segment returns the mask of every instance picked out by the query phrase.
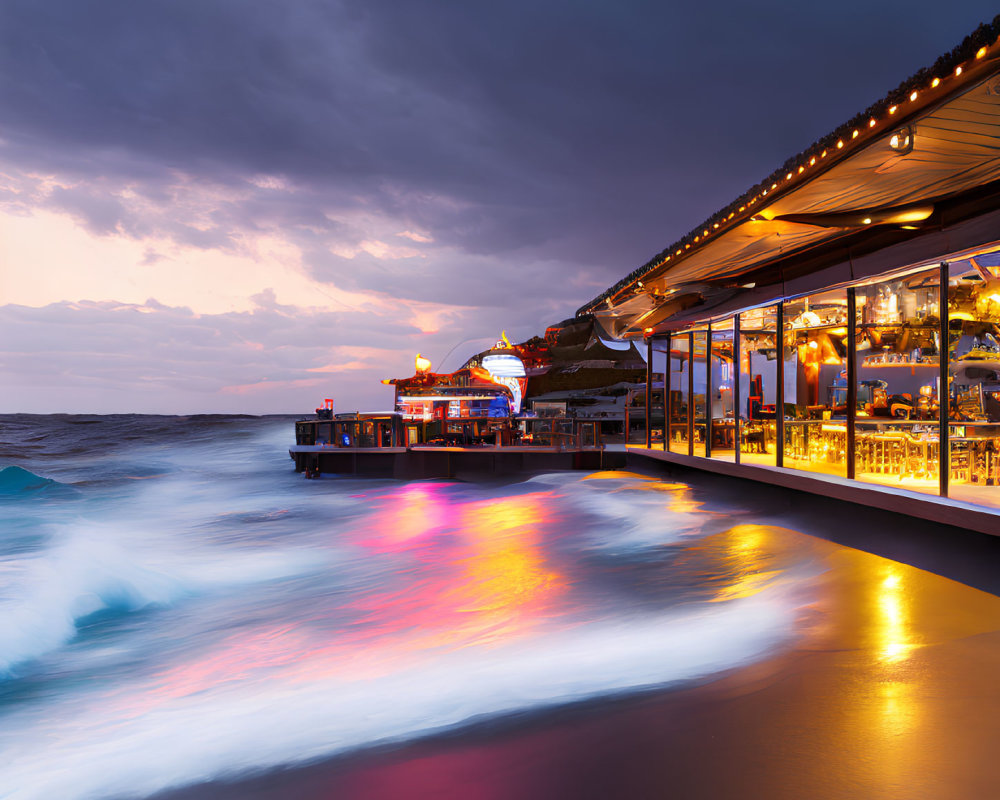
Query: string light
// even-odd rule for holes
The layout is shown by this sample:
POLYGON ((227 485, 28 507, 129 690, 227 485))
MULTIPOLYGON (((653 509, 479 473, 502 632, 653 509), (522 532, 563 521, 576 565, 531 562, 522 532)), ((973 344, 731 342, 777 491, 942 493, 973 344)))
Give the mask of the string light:
MULTIPOLYGON (((909 135, 904 142, 898 132, 893 134, 889 141, 890 148, 899 149, 901 144, 906 145, 910 140, 909 135)), ((767 196, 769 189, 762 189, 760 194, 750 199, 747 205, 754 205, 757 199, 761 199, 767 196)), ((987 54, 987 47, 983 46, 975 54, 975 59, 982 59, 987 54)), ((941 77, 934 77, 930 83, 930 88, 937 88, 941 83, 941 77)), ((919 91, 915 89, 908 95, 910 102, 915 102, 919 96, 919 91)), ((694 242, 699 242, 702 236, 708 238, 709 230, 705 229, 700 236, 694 237, 694 242)), ((838 150, 844 148, 845 144, 844 139, 838 139, 835 146, 838 150)), ((957 66, 954 71, 955 77, 963 75, 963 66, 957 66)), ((878 123, 875 118, 869 118, 868 127, 873 129, 878 123)), ((888 108, 889 115, 894 115, 898 109, 898 105, 893 105, 888 108)), ((851 139, 859 138, 860 132, 857 128, 851 131, 851 139)), ((815 166, 817 158, 814 154, 808 162, 808 166, 815 166)), ((825 148, 819 155, 820 160, 826 158, 829 151, 825 148)), ((785 177, 785 181, 791 181, 794 176, 794 172, 788 172, 785 177)), ((872 224, 872 218, 865 217, 861 222, 866 225, 872 224)), ((800 174, 804 172, 806 165, 799 164, 797 172, 800 174)), ((773 182, 769 190, 774 192, 778 187, 778 182, 773 182)), ((731 220, 737 212, 731 212, 723 221, 731 220)), ((607 298, 606 302, 609 308, 613 307, 611 298, 607 298)), ((720 222, 714 222, 712 228, 717 230, 720 226, 720 222)), ((687 242, 682 249, 686 250, 691 248, 691 244, 687 242)), ((678 249, 674 255, 680 256, 684 250, 678 249)), ((739 212, 746 211, 746 205, 739 207, 739 212)), ((669 254, 662 263, 669 262, 671 258, 669 254)), ((640 289, 643 285, 641 281, 637 283, 640 289)), ((652 329, 647 327, 646 332, 650 333, 652 329)))

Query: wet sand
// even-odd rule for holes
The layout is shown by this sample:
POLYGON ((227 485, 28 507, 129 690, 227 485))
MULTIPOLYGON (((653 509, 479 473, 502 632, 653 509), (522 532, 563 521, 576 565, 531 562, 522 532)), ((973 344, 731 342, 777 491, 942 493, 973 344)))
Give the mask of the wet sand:
POLYGON ((738 525, 691 548, 720 548, 749 565, 733 592, 752 594, 760 582, 762 564, 783 551, 807 552, 818 571, 809 602, 801 605, 792 644, 766 660, 703 682, 478 723, 413 742, 389 745, 232 783, 217 782, 165 794, 172 800, 251 798, 586 798, 595 797, 776 798, 982 798, 1000 796, 1000 679, 1000 540, 782 492, 752 491, 731 480, 694 478, 698 491, 746 494, 780 516, 780 525, 738 525))

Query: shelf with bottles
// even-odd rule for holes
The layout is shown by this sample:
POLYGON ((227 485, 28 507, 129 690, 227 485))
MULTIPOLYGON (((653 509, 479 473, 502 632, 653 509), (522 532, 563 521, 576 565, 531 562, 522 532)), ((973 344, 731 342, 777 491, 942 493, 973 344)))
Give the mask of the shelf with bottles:
POLYGON ((859 367, 864 368, 898 368, 905 367, 914 368, 918 367, 927 368, 939 368, 940 366, 938 359, 918 361, 909 360, 892 362, 888 361, 870 361, 866 358, 859 367))

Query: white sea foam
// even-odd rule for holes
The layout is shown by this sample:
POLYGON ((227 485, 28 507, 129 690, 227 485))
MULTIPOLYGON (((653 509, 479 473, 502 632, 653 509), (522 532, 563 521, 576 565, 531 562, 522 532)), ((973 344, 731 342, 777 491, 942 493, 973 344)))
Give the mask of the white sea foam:
POLYGON ((705 534, 708 515, 682 502, 681 490, 638 490, 648 483, 630 476, 588 482, 575 473, 539 476, 517 487, 442 486, 411 496, 410 487, 389 482, 305 481, 292 473, 285 452, 286 426, 255 438, 127 452, 134 462, 164 464, 164 475, 89 491, 79 513, 100 524, 73 523, 64 512, 39 506, 39 524, 57 540, 45 550, 0 557, 0 671, 44 655, 37 675, 43 690, 12 694, 0 717, 0 798, 77 800, 137 794, 312 760, 386 741, 407 739, 486 716, 536 709, 709 675, 763 657, 791 631, 797 600, 776 584, 752 597, 657 614, 644 611, 652 606, 602 585, 588 593, 590 571, 628 566, 630 554, 705 534), (442 602, 462 579, 487 612, 497 593, 493 578, 514 591, 503 619, 527 621, 516 635, 464 631, 465 598, 442 602), (489 513, 474 531, 460 528, 484 499, 498 505, 523 493, 549 492, 539 522, 513 515, 511 526, 492 532, 489 513), (162 613, 70 642, 81 618, 103 609, 137 610, 153 605, 169 607, 162 613), (524 586, 544 586, 555 571, 571 579, 561 600, 541 593, 535 609, 524 586), (449 523, 416 525, 421 535, 394 536, 414 515, 449 523), (335 670, 362 661, 375 668, 349 679, 335 670), (459 608, 456 624, 430 614, 438 605, 459 608), (579 558, 598 548, 608 559, 579 558), (266 440, 273 456, 254 455, 266 440))
POLYGON ((195 550, 165 549, 163 541, 149 534, 140 542, 137 537, 100 528, 74 532, 64 542, 32 555, 3 562, 3 588, 0 597, 0 676, 9 675, 15 665, 41 656, 68 642, 76 633, 78 620, 104 610, 134 611, 148 607, 169 605, 186 596, 219 591, 234 586, 272 580, 322 567, 324 559, 313 551, 299 551, 213 552, 212 547, 195 550))
POLYGON ((81 800, 125 793, 132 796, 221 777, 312 760, 375 743, 406 738, 458 725, 468 720, 641 689, 714 673, 761 657, 790 631, 795 603, 773 592, 746 599, 699 607, 680 614, 641 617, 580 627, 490 648, 480 647, 422 656, 406 667, 368 679, 283 680, 279 670, 258 681, 222 681, 150 710, 138 689, 133 702, 104 703, 101 697, 66 699, 64 709, 56 705, 8 717, 7 735, 0 734, 4 763, 0 797, 16 800, 81 800))

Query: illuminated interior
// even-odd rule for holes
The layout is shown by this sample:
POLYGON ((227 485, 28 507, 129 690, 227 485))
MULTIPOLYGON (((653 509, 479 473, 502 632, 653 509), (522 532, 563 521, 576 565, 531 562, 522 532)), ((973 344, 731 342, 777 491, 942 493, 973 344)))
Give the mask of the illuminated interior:
POLYGON ((816 142, 583 306, 577 316, 592 315, 613 338, 669 341, 670 357, 665 401, 667 452, 804 472, 942 496, 1000 509, 1000 208, 1000 117, 995 100, 1000 91, 1000 65, 994 41, 952 50, 946 70, 940 59, 864 111, 816 142))
POLYGON ((711 327, 711 355, 709 367, 709 382, 707 388, 711 420, 710 453, 711 458, 728 461, 735 461, 735 443, 736 439, 735 422, 735 397, 734 329, 733 318, 714 323, 711 327))
POLYGON ((784 466, 847 477, 847 404, 846 397, 847 375, 847 292, 842 289, 785 302, 783 306, 783 367, 784 466))
POLYGON ((934 494, 991 507, 1000 507, 1000 250, 917 268, 752 309, 699 326, 651 337, 651 402, 648 446, 678 454, 805 471, 934 494), (941 270, 947 272, 947 390, 941 391, 941 270), (947 415, 948 459, 941 465, 941 414, 947 415))
POLYGON ((934 268, 857 288, 856 353, 858 384, 855 460, 855 476, 861 480, 937 494, 939 490, 940 333, 939 300, 941 270, 934 268))
POLYGON ((777 441, 776 413, 778 364, 776 340, 777 330, 777 305, 746 311, 739 315, 740 333, 739 339, 740 353, 739 387, 740 431, 739 461, 747 463, 775 466, 777 441))
POLYGON ((688 419, 691 335, 687 333, 672 335, 670 342, 669 401, 669 440, 668 449, 672 452, 688 455, 690 438, 688 419))
POLYGON ((948 301, 949 447, 949 484, 951 496, 974 502, 1000 506, 1000 364, 1000 260, 996 253, 952 263, 949 268, 948 285, 948 301))

